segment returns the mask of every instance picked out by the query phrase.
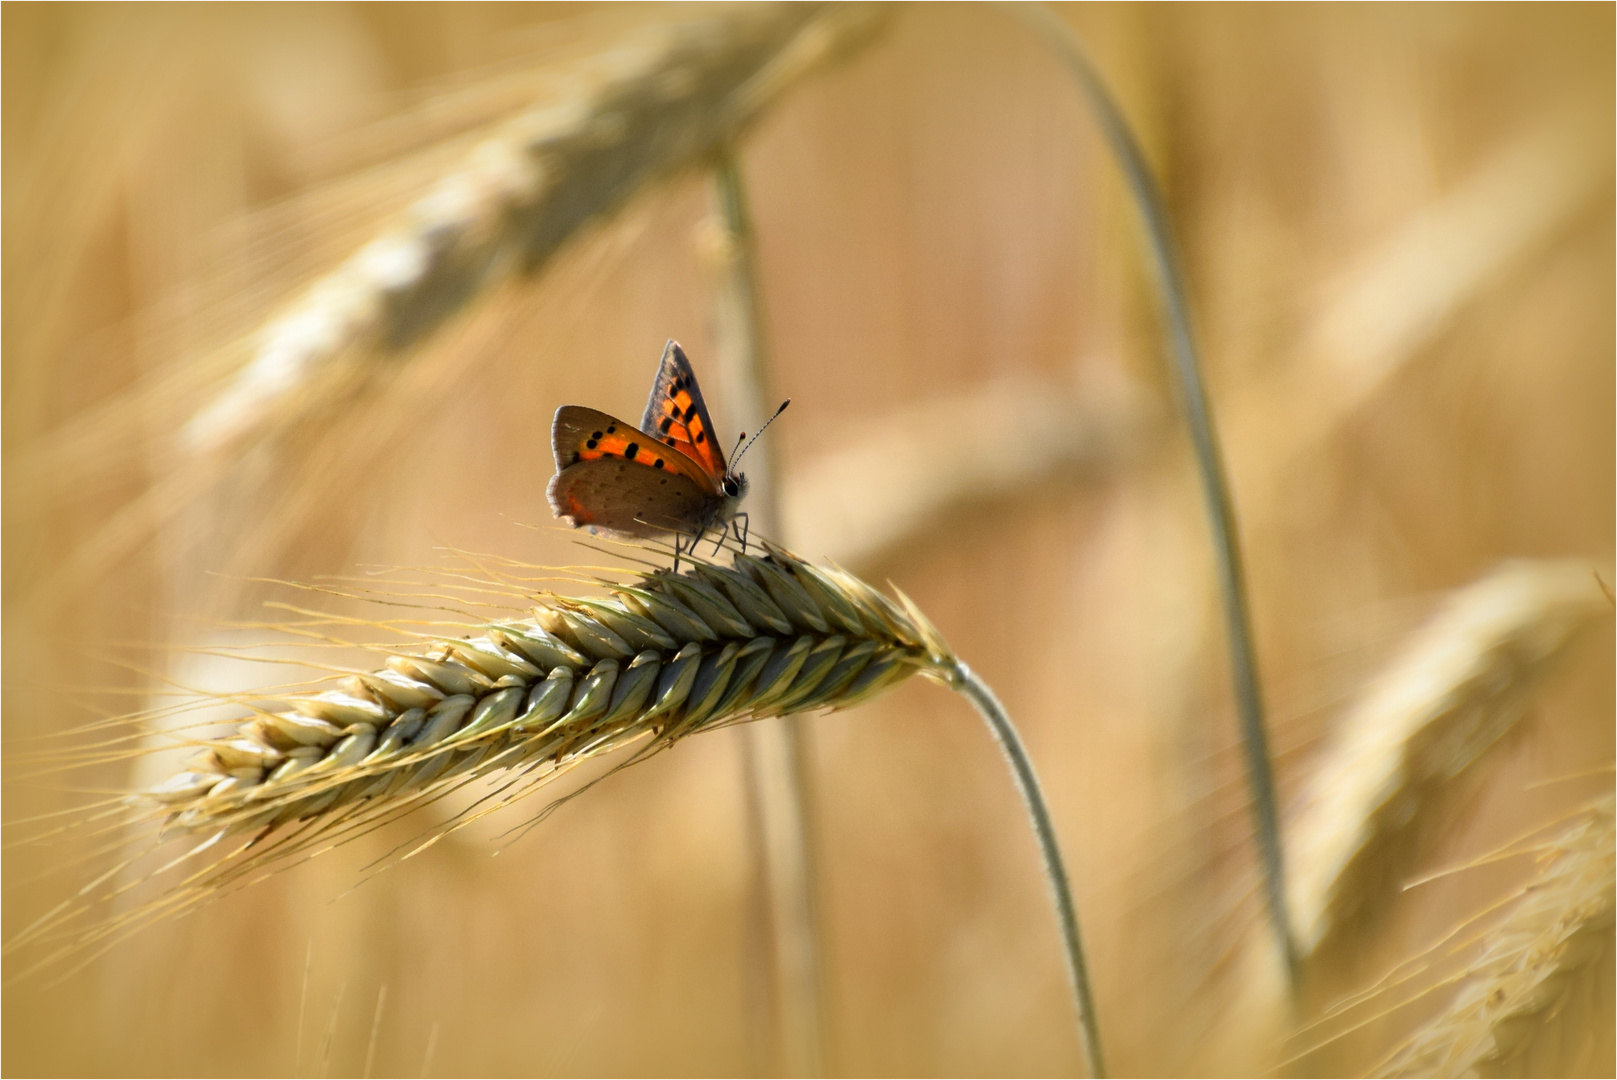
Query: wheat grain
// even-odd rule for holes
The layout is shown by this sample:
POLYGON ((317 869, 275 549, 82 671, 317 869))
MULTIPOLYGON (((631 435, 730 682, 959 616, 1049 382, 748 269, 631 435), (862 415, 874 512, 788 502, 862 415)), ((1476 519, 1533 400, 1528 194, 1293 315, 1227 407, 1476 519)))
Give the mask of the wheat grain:
POLYGON ((1553 1076, 1610 1075, 1613 1058, 1613 919, 1614 831, 1613 802, 1608 797, 1547 845, 1544 865, 1489 936, 1455 998, 1441 1015, 1421 1028, 1389 1063, 1383 1076, 1553 1076))
POLYGON ((1292 903, 1299 940, 1314 970, 1350 955, 1355 938, 1381 916, 1475 774, 1478 761, 1514 727, 1541 675, 1582 626, 1609 609, 1583 562, 1513 562, 1455 594, 1347 718, 1317 766, 1291 833, 1293 866, 1292 903))

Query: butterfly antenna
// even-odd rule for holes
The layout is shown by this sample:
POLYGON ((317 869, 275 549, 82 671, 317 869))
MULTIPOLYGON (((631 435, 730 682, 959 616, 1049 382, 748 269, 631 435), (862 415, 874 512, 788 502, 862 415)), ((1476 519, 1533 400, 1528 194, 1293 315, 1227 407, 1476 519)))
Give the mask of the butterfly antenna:
MULTIPOLYGON (((764 432, 786 409, 791 404, 791 399, 785 399, 775 412, 758 430, 735 455, 730 464, 730 468, 733 470, 741 458, 751 446, 764 432)), ((745 433, 740 437, 745 439, 745 433)))

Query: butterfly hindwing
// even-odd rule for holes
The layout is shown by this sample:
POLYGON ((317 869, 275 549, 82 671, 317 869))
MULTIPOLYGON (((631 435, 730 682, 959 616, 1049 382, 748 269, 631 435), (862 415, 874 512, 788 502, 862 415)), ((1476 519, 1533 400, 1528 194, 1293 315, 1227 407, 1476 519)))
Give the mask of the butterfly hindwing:
POLYGON ((659 438, 663 444, 681 451, 702 466, 717 483, 726 473, 725 459, 691 365, 678 343, 670 340, 666 346, 641 423, 642 430, 659 438))
POLYGON ((547 493, 554 513, 574 527, 588 526, 630 536, 651 539, 674 533, 692 534, 711 517, 719 497, 700 488, 690 477, 677 472, 661 471, 618 458, 599 458, 571 465, 552 478, 547 493))

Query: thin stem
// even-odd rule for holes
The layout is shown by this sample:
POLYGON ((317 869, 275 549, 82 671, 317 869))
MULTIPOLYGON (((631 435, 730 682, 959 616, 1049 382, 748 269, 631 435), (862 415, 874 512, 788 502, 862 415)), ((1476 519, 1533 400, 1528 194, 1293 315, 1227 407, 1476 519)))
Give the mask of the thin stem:
POLYGON ((1092 1077, 1106 1076, 1101 1040, 1073 897, 1047 804, 1028 753, 1018 733, 993 691, 963 662, 956 660, 947 672, 952 685, 967 697, 982 715, 1002 748, 1027 808, 1031 824, 1043 856, 1047 881, 1052 892, 1065 948, 1071 983, 1089 1069, 1092 1077))
POLYGON ((1046 42, 1080 84, 1121 167, 1145 225, 1165 309, 1172 347, 1173 373, 1197 462, 1216 555, 1233 685, 1240 717, 1254 822, 1263 868, 1268 909, 1293 988, 1297 981, 1299 954, 1289 913, 1275 787, 1234 510, 1216 430, 1201 375, 1197 348, 1192 331, 1183 275, 1162 197, 1134 134, 1072 29, 1042 3, 1017 3, 1012 10, 1046 42))
MULTIPOLYGON (((782 1073, 791 1076, 822 1076, 825 1067, 820 944, 809 769, 812 758, 808 729, 797 716, 749 723, 741 736, 747 743, 746 763, 757 827, 753 831, 765 880, 772 940, 782 1073)), ((727 395, 739 421, 754 433, 773 410, 750 220, 739 164, 731 146, 723 147, 714 165, 715 192, 725 232, 718 277, 718 348, 727 395)), ((752 445, 745 467, 753 481, 747 507, 757 536, 780 536, 774 449, 767 437, 752 445)))

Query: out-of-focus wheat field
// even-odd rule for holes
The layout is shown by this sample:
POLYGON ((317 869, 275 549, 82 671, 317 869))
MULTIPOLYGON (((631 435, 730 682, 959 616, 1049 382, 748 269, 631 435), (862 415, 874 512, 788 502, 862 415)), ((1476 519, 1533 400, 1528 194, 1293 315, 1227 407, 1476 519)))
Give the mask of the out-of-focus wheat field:
MULTIPOLYGON (((770 431, 782 543, 903 589, 1005 701, 1038 764, 1072 875, 1112 1071, 1119 1074, 1376 1073, 1460 998, 1491 924, 1466 922, 1524 894, 1545 853, 1530 843, 1612 788, 1614 682, 1610 586, 1614 512, 1613 10, 1609 5, 1061 6, 1135 126, 1172 214, 1234 491, 1295 888, 1318 878, 1308 807, 1349 782, 1334 751, 1352 717, 1372 725, 1397 676, 1457 714, 1497 708, 1508 731, 1458 777, 1433 774, 1374 914, 1341 933, 1288 1006, 1264 920, 1208 529, 1169 372, 1161 304, 1136 209, 1072 78, 1008 9, 918 3, 879 12, 760 101, 734 143, 749 201, 771 390, 793 406, 770 431), (1510 633, 1547 644, 1523 660, 1453 598, 1478 595, 1510 559, 1561 589, 1510 633), (1418 666, 1431 654, 1474 674, 1452 693, 1418 666), (1396 971, 1352 1011, 1322 1012, 1396 971)), ((531 267, 455 279, 441 319, 401 302, 402 348, 362 340, 255 414, 250 435, 198 443, 196 419, 233 391, 266 326, 375 237, 393 235, 512 115, 576 107, 593 80, 669 27, 741 9, 570 5, 8 5, 3 27, 5 938, 117 863, 117 839, 52 829, 86 801, 161 778, 135 761, 59 772, 52 734, 198 691, 236 695, 289 680, 287 663, 364 663, 364 654, 284 647, 285 603, 362 616, 382 571, 502 558, 549 566, 603 562, 549 516, 550 416, 568 402, 636 418, 666 338, 686 346, 726 443, 752 425, 718 342, 727 252, 707 157, 698 154, 629 188, 531 267)), ((602 783, 511 844, 515 806, 372 878, 364 868, 432 821, 433 808, 124 941, 8 984, 4 998, 4 1071, 16 1075, 774 1075, 797 1067, 785 1051, 745 730, 708 733, 602 783)), ((830 1075, 1067 1075, 1084 1065, 1037 848, 994 742, 963 700, 916 679, 869 704, 803 721, 823 992, 823 1064, 830 1075)), ((1612 1075, 1611 877, 1590 915, 1590 967, 1546 1015, 1572 1033, 1521 1069, 1612 1075)))

